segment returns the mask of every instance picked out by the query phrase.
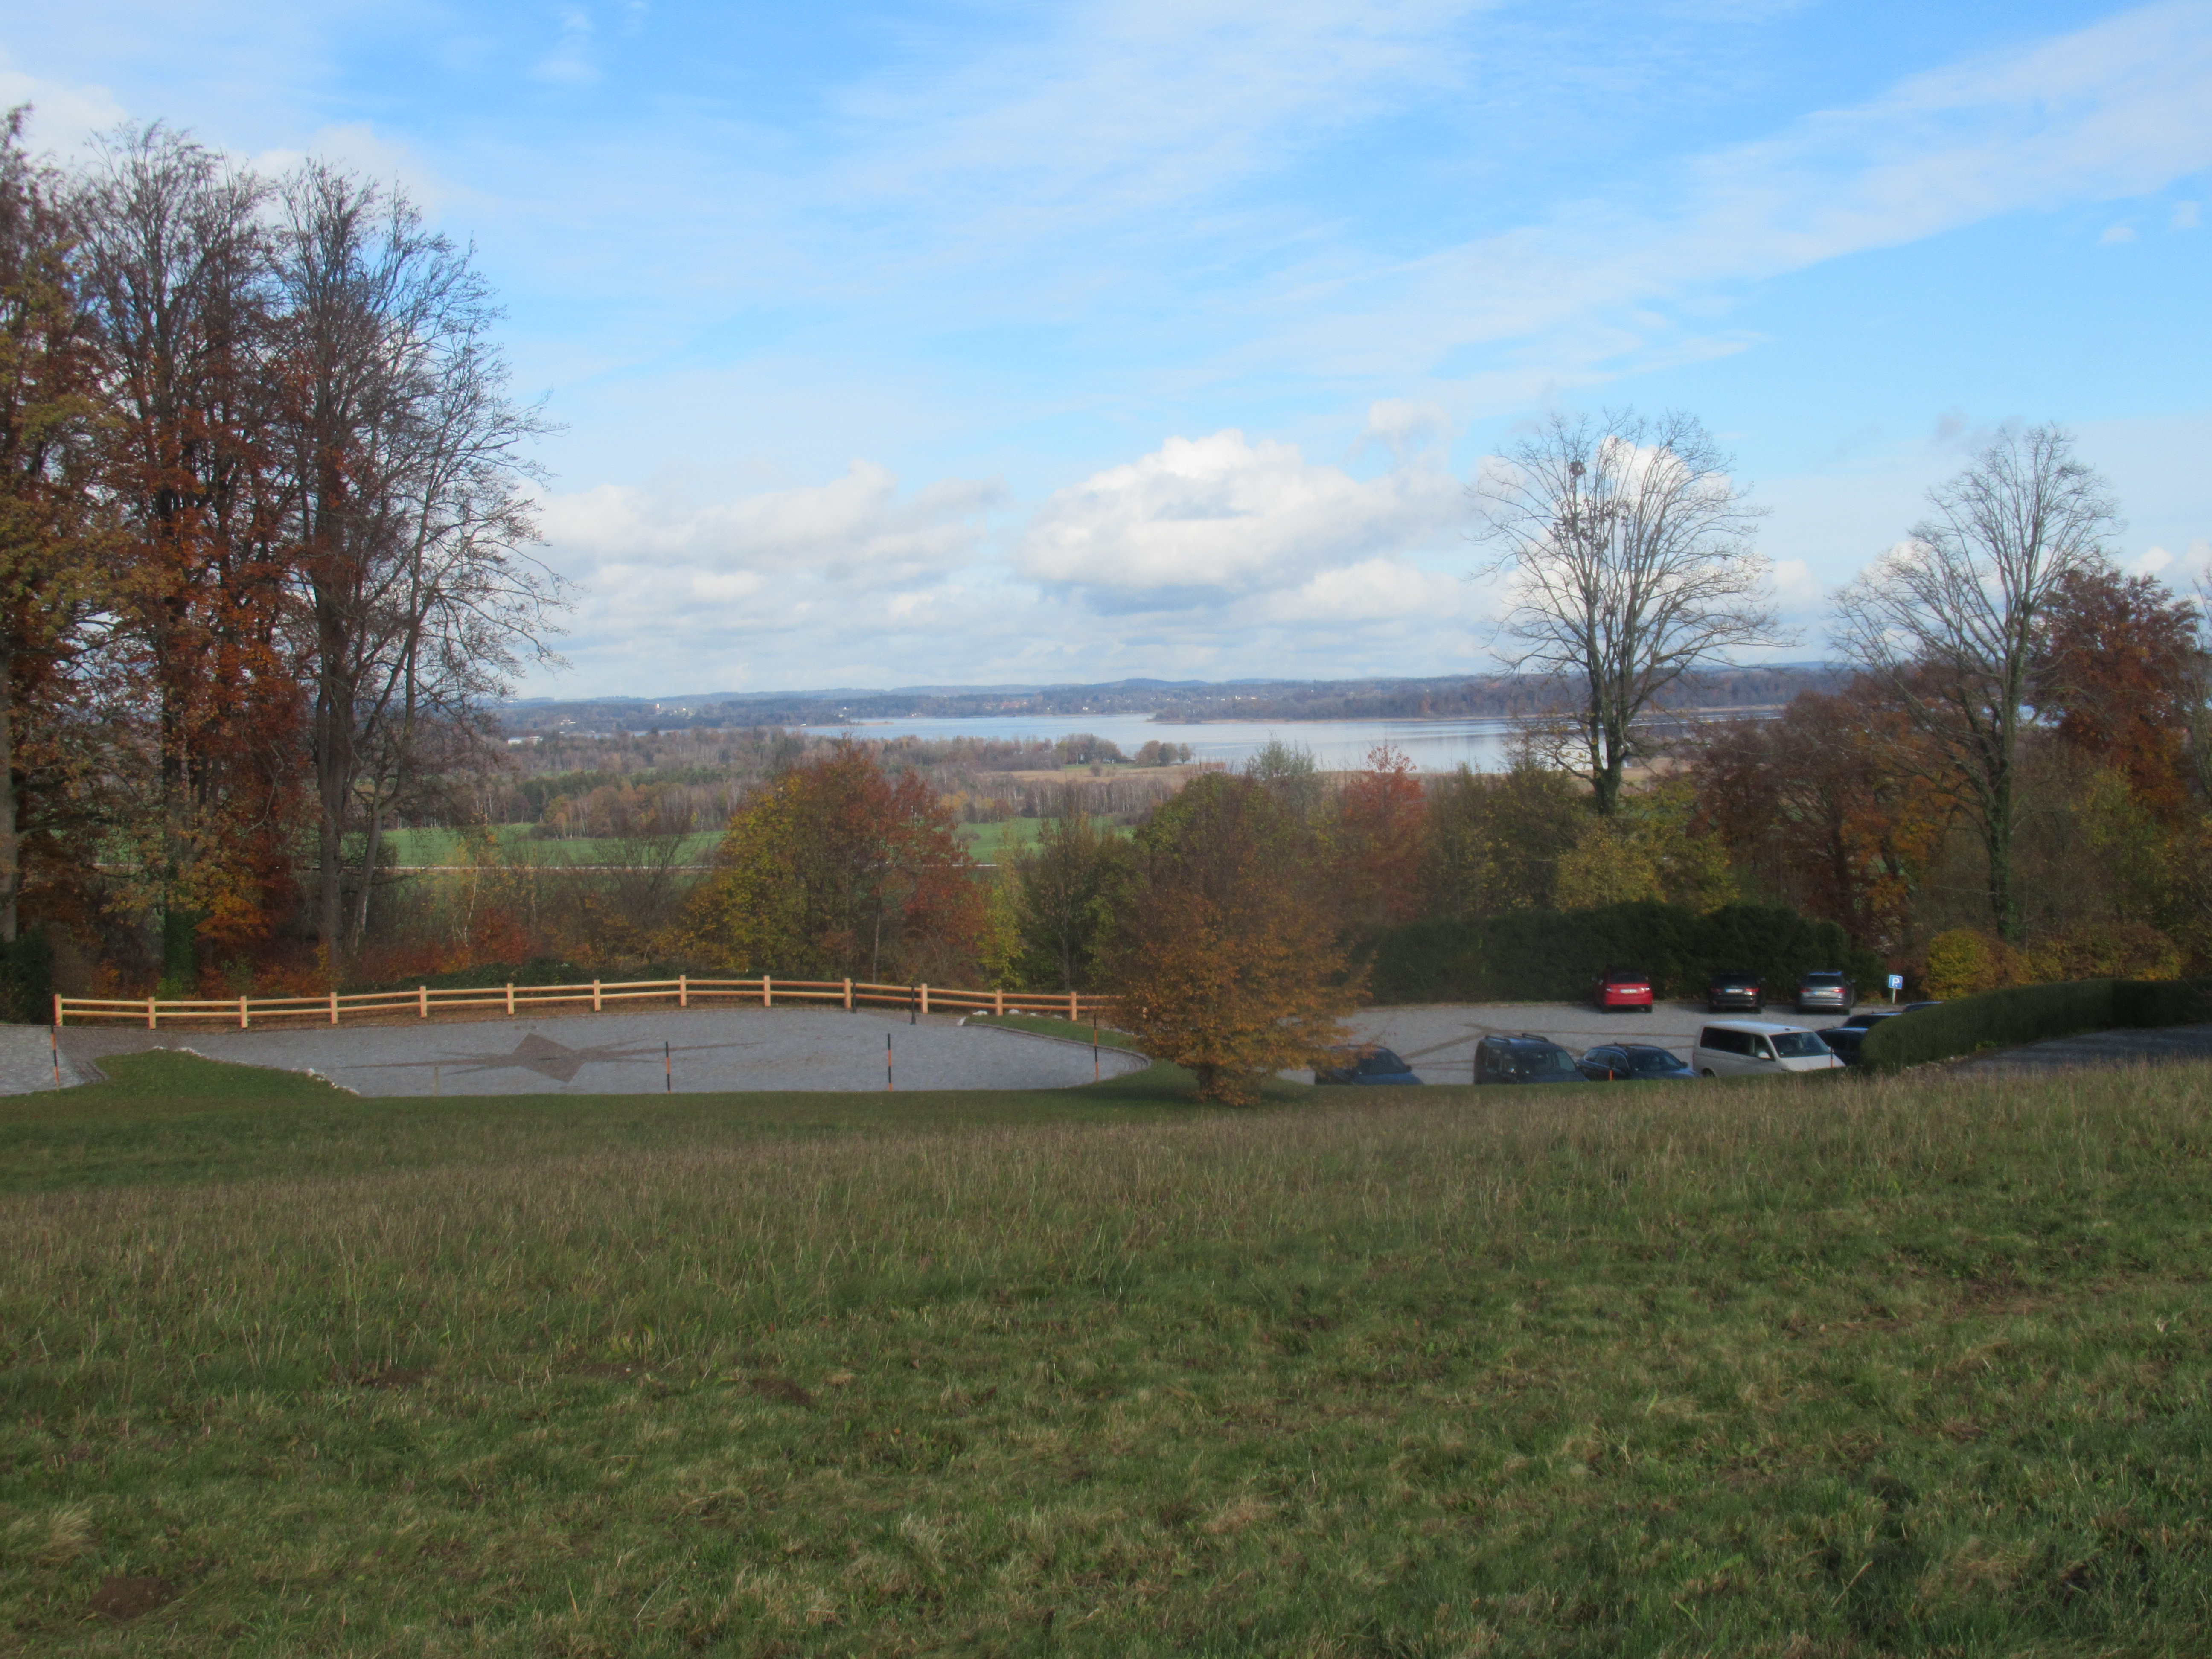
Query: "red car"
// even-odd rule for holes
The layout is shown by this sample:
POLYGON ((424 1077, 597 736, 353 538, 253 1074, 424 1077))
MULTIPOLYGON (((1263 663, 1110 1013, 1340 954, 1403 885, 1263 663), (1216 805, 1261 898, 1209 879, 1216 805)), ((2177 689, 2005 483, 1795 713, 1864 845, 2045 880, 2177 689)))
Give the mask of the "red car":
POLYGON ((1626 1009, 1649 1013, 1653 1007, 1653 993, 1650 975, 1632 970, 1609 968, 1598 976, 1593 993, 1595 1006, 1601 1011, 1626 1009))

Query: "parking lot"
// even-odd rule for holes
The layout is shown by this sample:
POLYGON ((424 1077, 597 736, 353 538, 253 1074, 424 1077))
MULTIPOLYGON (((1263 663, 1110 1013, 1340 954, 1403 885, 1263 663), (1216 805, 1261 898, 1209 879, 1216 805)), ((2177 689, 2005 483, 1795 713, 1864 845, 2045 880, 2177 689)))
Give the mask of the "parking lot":
POLYGON ((1358 1040, 1393 1048, 1426 1084, 1471 1083, 1474 1046, 1484 1036, 1530 1032, 1551 1039, 1577 1057, 1591 1047, 1607 1042, 1648 1043, 1670 1049, 1686 1062, 1698 1030, 1711 1020, 1753 1018, 1815 1030, 1841 1023, 1843 1016, 1831 1012, 1800 1017, 1786 1005, 1771 1006, 1758 1016, 1739 1013, 1712 1015, 1702 1001, 1656 1001, 1650 1013, 1600 1012, 1589 1004, 1449 1005, 1363 1010, 1348 1022, 1358 1040))

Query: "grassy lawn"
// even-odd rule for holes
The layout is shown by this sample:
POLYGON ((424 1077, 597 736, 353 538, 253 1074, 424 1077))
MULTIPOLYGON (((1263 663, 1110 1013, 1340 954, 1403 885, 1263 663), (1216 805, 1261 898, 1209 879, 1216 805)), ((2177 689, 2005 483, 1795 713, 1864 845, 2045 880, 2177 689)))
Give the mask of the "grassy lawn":
MULTIPOLYGON (((635 857, 635 848, 619 841, 588 838, 538 839, 532 835, 535 824, 496 825, 495 841, 509 856, 524 857, 544 864, 586 864, 635 857)), ((394 862, 403 866, 445 866, 460 862, 461 832, 450 828, 393 830, 386 837, 394 862)), ((684 837, 677 857, 678 863, 709 863, 722 838, 720 831, 696 833, 684 837)))
POLYGON ((1254 1112, 1200 1111, 1169 1070, 1060 1094, 361 1101, 297 1079, 151 1054, 114 1062, 112 1085, 0 1103, 0 1650, 32 1653, 752 1655, 2197 1654, 2212 1635, 2212 1316, 2205 1069, 1999 1082, 1847 1079, 1838 1086, 1280 1091, 1254 1112))

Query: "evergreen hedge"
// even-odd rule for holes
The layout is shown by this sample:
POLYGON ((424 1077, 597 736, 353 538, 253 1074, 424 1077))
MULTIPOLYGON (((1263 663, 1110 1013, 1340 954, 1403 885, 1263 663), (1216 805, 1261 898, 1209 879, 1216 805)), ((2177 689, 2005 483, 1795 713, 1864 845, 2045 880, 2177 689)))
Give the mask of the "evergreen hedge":
POLYGON ((1887 1072, 1975 1052, 2088 1031, 2212 1022, 2212 976, 2189 980, 2152 981, 2097 979, 2004 988, 1945 1003, 1878 1024, 1861 1046, 1861 1064, 1871 1070, 1887 1072))
POLYGON ((1735 905, 1705 913, 1656 902, 1645 901, 1585 910, 1512 912, 1468 921, 1424 921, 1383 931, 1364 951, 1374 999, 1383 1003, 1578 1000, 1587 997, 1598 974, 1612 965, 1649 973, 1656 998, 1703 997, 1713 974, 1743 971, 1759 975, 1772 997, 1786 1000, 1800 972, 1838 969, 1854 978, 1864 1000, 1877 998, 1886 969, 1881 959, 1851 942, 1841 927, 1778 907, 1735 905))

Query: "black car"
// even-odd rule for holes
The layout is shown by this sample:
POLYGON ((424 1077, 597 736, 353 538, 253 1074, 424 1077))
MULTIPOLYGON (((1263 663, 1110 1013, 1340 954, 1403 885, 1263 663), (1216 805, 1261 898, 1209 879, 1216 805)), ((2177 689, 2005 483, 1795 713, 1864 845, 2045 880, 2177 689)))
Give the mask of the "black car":
POLYGON ((1596 1047, 1585 1053, 1577 1065, 1583 1077, 1594 1081, 1634 1081, 1695 1079, 1695 1072, 1670 1050, 1650 1045, 1617 1044, 1596 1047))
POLYGON ((1710 981, 1708 993, 1709 1009, 1715 1013, 1736 1009, 1757 1014, 1762 1010, 1764 1003, 1764 988, 1759 975, 1746 973, 1723 972, 1714 975, 1710 981))
POLYGON ((1578 1083, 1585 1080, 1572 1055, 1565 1048, 1538 1034, 1524 1033, 1516 1036, 1493 1036, 1482 1038, 1476 1046, 1474 1081, 1478 1084, 1529 1084, 1578 1083))
POLYGON ((1867 1026, 1847 1025, 1824 1029, 1816 1033, 1828 1048, 1846 1066, 1856 1066, 1860 1060, 1863 1042, 1871 1028, 1867 1026))
POLYGON ((1810 970, 1798 975, 1794 1002, 1797 1012, 1807 1012, 1830 1010, 1848 1015, 1856 1001, 1856 988, 1843 972, 1832 970, 1810 970))
POLYGON ((1853 1013, 1843 1023, 1847 1027, 1868 1029, 1886 1019, 1942 1005, 1940 999, 1911 1002, 1898 1006, 1864 1011, 1853 1013))
POLYGON ((1316 1084, 1356 1085, 1417 1085, 1423 1082, 1406 1061, 1387 1048, 1370 1045, 1349 1045, 1332 1049, 1340 1064, 1315 1068, 1316 1084))

